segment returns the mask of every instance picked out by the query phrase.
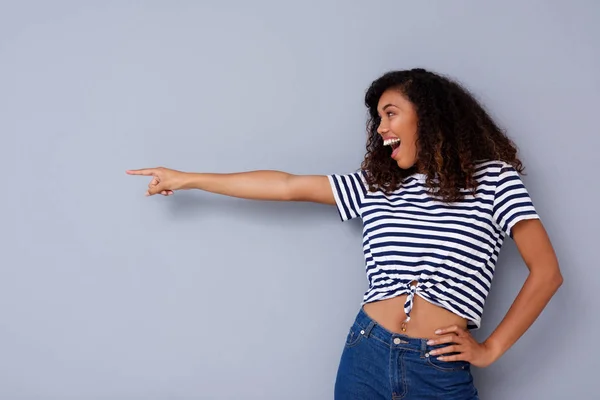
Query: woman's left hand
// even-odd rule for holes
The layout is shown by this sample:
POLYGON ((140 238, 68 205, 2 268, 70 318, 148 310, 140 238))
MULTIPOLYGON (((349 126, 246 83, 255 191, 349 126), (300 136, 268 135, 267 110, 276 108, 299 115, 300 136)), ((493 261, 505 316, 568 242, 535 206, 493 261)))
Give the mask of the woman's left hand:
POLYGON ((475 366, 480 367, 486 367, 493 363, 496 359, 496 354, 489 344, 477 342, 468 331, 455 325, 449 327, 437 330, 435 333, 441 336, 439 338, 430 340, 426 343, 429 345, 435 345, 449 343, 453 343, 446 346, 430 351, 430 355, 438 357, 442 361, 448 362, 461 360, 466 361, 475 366), (459 353, 461 354, 444 355, 448 353, 459 353))

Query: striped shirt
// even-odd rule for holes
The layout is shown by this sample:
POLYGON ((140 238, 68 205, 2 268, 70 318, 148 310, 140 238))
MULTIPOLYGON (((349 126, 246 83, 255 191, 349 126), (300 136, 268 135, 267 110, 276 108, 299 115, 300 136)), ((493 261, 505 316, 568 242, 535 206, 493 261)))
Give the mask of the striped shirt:
POLYGON ((500 161, 488 161, 477 164, 474 176, 478 184, 475 196, 464 189, 465 197, 458 202, 446 203, 434 197, 425 185, 425 174, 415 174, 405 179, 400 187, 388 195, 380 191, 370 192, 361 170, 345 175, 332 174, 328 176, 342 222, 361 216, 363 226, 363 247, 368 285, 361 304, 408 294, 403 308, 409 322, 414 296, 417 295, 466 319, 469 329, 479 329, 486 298, 489 292, 498 256, 506 235, 512 237, 512 227, 521 220, 539 218, 531 199, 518 173, 510 164, 500 161))

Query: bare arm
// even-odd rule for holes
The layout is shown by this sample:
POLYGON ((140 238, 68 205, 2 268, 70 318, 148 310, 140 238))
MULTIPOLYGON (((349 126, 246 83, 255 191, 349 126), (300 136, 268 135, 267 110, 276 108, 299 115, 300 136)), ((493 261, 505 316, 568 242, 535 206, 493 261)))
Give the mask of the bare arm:
POLYGON ((148 187, 147 195, 161 194, 170 196, 175 190, 197 189, 217 194, 246 199, 278 201, 303 201, 327 204, 335 204, 333 193, 327 177, 323 175, 295 175, 280 171, 263 170, 233 173, 188 173, 160 167, 126 171, 131 175, 153 176, 153 178, 148 187))
POLYGON ((513 228, 513 235, 515 243, 525 263, 529 270, 529 274, 523 286, 503 320, 485 342, 493 349, 494 359, 498 359, 504 353, 519 339, 534 322, 541 313, 563 282, 563 278, 559 268, 559 263, 547 234, 540 220, 527 220, 517 223, 513 228))
POLYGON ((513 228, 513 238, 524 261, 530 272, 523 286, 506 315, 494 331, 483 343, 479 343, 466 331, 456 325, 435 331, 441 338, 432 341, 428 344, 455 343, 429 353, 435 356, 442 355, 442 360, 447 361, 465 360, 478 367, 487 367, 498 359, 525 333, 538 317, 562 283, 563 279, 556 256, 549 238, 540 220, 532 219, 518 222, 513 228), (445 354, 456 351, 462 354, 450 355, 445 354))

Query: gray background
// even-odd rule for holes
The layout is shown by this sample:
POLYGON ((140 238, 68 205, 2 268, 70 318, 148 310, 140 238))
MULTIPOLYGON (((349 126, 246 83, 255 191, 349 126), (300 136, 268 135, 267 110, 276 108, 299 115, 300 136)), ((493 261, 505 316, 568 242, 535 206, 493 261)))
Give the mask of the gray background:
MULTIPOLYGON (((596 397, 598 316, 592 310, 598 306, 598 180, 594 158, 598 151, 598 107, 600 103, 598 1, 508 1, 484 4, 474 1, 376 2, 283 2, 270 1, 194 2, 190 1, 0 2, 0 163, 2 168, 0 302, 0 399, 331 399, 336 369, 344 340, 365 289, 359 220, 341 224, 334 207, 314 204, 255 202, 196 192, 181 192, 170 198, 143 196, 148 179, 125 175, 124 170, 162 165, 187 171, 230 172, 267 168, 307 174, 347 173, 358 167, 364 153, 364 91, 370 82, 386 70, 421 66, 455 76, 473 90, 518 143, 528 173, 524 178, 559 255, 566 282, 537 322, 503 358, 488 368, 474 372, 483 399, 590 399, 596 397)), ((521 287, 527 271, 512 241, 506 241, 478 337, 482 340, 496 327, 521 287)))

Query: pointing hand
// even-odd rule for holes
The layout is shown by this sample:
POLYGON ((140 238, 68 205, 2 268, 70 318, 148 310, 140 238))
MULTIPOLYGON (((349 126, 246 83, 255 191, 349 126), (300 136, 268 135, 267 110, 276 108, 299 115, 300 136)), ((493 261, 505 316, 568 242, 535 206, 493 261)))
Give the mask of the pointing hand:
POLYGON ((169 169, 162 167, 155 168, 150 168, 134 170, 127 170, 126 173, 130 175, 152 176, 152 180, 148 185, 148 189, 145 196, 149 196, 157 194, 161 194, 165 196, 168 196, 173 194, 175 190, 182 189, 185 173, 177 170, 169 169))

